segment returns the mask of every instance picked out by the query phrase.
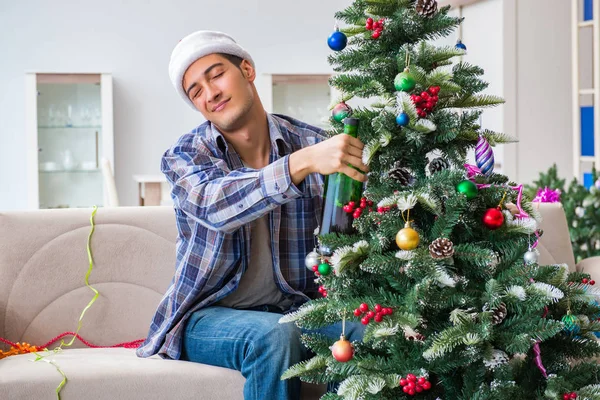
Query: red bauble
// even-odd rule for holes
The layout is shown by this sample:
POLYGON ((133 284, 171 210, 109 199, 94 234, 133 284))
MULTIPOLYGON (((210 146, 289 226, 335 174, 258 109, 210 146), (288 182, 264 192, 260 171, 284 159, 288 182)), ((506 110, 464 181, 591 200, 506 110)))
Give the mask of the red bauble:
POLYGON ((587 278, 583 278, 582 281, 582 283, 587 284, 588 283, 588 279, 587 278))
POLYGON ((594 280, 590 280, 592 281, 589 281, 590 286, 591 285, 595 285, 595 281, 594 280))
POLYGON ((373 35, 371 35, 373 39, 377 39, 381 36, 381 32, 380 30, 376 30, 376 31, 371 34, 373 35))
POLYGON ((377 313, 374 318, 375 322, 382 322, 383 318, 383 315, 381 313, 377 313))
POLYGON ((355 309, 354 311, 354 315, 357 316, 357 317, 362 315, 362 313, 359 309, 355 309))
POLYGON ((351 343, 342 335, 339 340, 334 343, 331 349, 332 350, 332 354, 335 359, 340 362, 346 362, 350 361, 353 357, 354 353, 354 349, 351 343))
POLYGON ((378 313, 382 311, 382 308, 380 304, 376 304, 374 307, 374 311, 378 313))
POLYGON ((484 225, 489 229, 494 230, 499 228, 503 225, 504 221, 504 216, 500 209, 496 208, 489 208, 485 213, 482 219, 484 225))
POLYGON ((367 314, 367 317, 370 319, 375 318, 373 317, 377 314, 373 311, 369 311, 367 314))
POLYGON ((361 319, 361 323, 364 325, 368 325, 368 324, 370 321, 370 319, 366 316, 361 319))
POLYGON ((359 309, 363 312, 367 312, 369 310, 369 306, 365 303, 361 303, 361 306, 360 304, 359 309))

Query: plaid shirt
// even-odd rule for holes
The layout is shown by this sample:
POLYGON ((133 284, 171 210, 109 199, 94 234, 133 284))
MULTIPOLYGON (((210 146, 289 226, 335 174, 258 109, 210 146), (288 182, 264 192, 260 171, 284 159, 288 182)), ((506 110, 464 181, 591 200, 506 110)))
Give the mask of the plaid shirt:
POLYGON ((272 257, 277 287, 294 302, 294 308, 314 297, 317 291, 311 272, 304 265, 305 257, 315 246, 314 230, 319 225, 323 186, 323 176, 311 173, 299 186, 293 184, 289 171, 289 157, 291 153, 325 139, 322 130, 285 116, 267 114, 271 145, 270 164, 259 170, 244 167, 239 156, 213 124, 206 122, 180 138, 176 144, 163 155, 161 168, 171 185, 178 230, 176 272, 152 320, 147 339, 137 351, 138 356, 145 357, 157 354, 164 358, 180 359, 184 323, 193 312, 216 303, 235 290, 249 262, 250 246, 250 222, 268 213, 270 222, 272 257))

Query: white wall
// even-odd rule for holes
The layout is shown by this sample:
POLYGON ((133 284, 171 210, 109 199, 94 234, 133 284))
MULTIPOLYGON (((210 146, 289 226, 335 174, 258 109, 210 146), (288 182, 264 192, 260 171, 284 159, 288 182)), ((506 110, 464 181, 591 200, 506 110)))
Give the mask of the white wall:
MULTIPOLYGON (((24 150, 24 71, 31 70, 50 72, 112 72, 114 77, 115 169, 120 201, 125 205, 136 205, 137 189, 131 175, 159 173, 160 155, 182 134, 202 122, 202 117, 178 99, 168 80, 167 65, 171 50, 180 38, 197 29, 216 29, 228 32, 250 51, 256 61, 259 73, 331 73, 326 60, 330 52, 325 42, 334 25, 333 13, 350 4, 352 0, 305 1, 273 0, 223 0, 219 2, 179 0, 168 3, 137 0, 109 0, 86 4, 70 0, 55 0, 51 2, 21 0, 0 2, 0 163, 0 210, 24 208, 27 195, 24 150)), ((518 182, 530 182, 555 161, 564 177, 572 174, 570 116, 570 2, 562 0, 484 0, 463 8, 464 24, 463 39, 469 50, 465 60, 485 68, 485 79, 491 84, 486 92, 504 96, 508 104, 485 112, 482 126, 517 136, 520 142, 495 151, 497 160, 503 163, 502 171, 518 182)), ((453 36, 447 40, 453 45, 457 38, 453 36)))
POLYGON ((570 179, 573 175, 572 161, 571 102, 571 32, 570 28, 571 2, 563 0, 503 0, 507 2, 513 2, 515 7, 513 15, 508 15, 507 22, 513 21, 513 28, 516 33, 514 49, 516 56, 515 74, 506 76, 513 85, 516 116, 514 123, 519 142, 516 148, 517 179, 521 182, 531 182, 538 177, 539 171, 546 171, 555 161, 561 176, 570 179))
POLYGON ((226 0, 218 1, 178 0, 167 2, 150 2, 142 0, 105 0, 96 2, 67 0, 40 1, 21 0, 17 1, 0 1, 0 132, 0 210, 25 208, 27 195, 25 153, 24 74, 27 70, 50 72, 112 72, 114 80, 115 173, 120 200, 123 205, 137 205, 137 188, 131 175, 159 173, 160 156, 178 137, 203 121, 201 114, 192 110, 178 98, 168 79, 167 68, 171 49, 186 34, 199 29, 214 29, 228 32, 253 55, 259 73, 329 73, 327 38, 334 26, 334 13, 350 4, 351 0, 305 1, 260 0, 226 0))
MULTIPOLYGON (((484 0, 464 7, 460 11, 454 8, 450 15, 457 16, 462 15, 465 19, 462 25, 462 33, 457 30, 454 34, 443 40, 444 44, 455 45, 458 38, 462 36, 462 41, 467 47, 467 53, 463 58, 464 62, 481 67, 484 71, 483 80, 489 83, 488 88, 482 93, 497 96, 504 97, 504 70, 502 61, 504 56, 503 50, 504 36, 502 0, 484 0)), ((504 132, 504 104, 495 107, 484 109, 481 121, 483 128, 498 132, 504 132)), ((495 172, 507 174, 512 178, 513 172, 505 161, 505 152, 514 151, 514 144, 496 146, 493 150, 496 164, 495 172)), ((474 152, 471 152, 469 162, 475 165, 474 152)))

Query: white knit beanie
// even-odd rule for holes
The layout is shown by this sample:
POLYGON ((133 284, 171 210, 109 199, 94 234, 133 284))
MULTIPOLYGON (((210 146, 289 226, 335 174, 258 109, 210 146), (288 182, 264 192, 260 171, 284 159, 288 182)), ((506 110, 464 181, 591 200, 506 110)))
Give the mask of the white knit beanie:
POLYGON ((237 56, 250 62, 254 68, 254 62, 250 55, 246 50, 236 43, 234 39, 224 33, 215 31, 197 31, 183 38, 175 47, 172 52, 169 65, 169 75, 172 83, 175 89, 186 103, 196 110, 197 110, 193 103, 188 97, 183 86, 183 77, 188 68, 197 60, 207 55, 218 53, 222 53, 237 56))

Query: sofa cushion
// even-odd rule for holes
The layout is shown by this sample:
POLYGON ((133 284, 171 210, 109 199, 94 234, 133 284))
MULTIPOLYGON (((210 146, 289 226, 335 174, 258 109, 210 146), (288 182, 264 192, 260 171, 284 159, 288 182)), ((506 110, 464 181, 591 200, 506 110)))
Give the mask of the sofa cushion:
MULTIPOLYGON (((100 400, 127 399, 153 399, 238 400, 243 398, 243 387, 245 380, 239 372, 233 370, 184 361, 165 360, 155 357, 142 359, 137 357, 132 349, 116 348, 112 349, 67 349, 57 354, 50 353, 47 359, 55 362, 67 376, 68 382, 61 391, 62 400, 87 398, 100 400)), ((32 362, 35 358, 35 354, 24 354, 9 357, 0 361, 0 392, 5 399, 41 399, 56 399, 55 389, 63 379, 54 366, 44 361, 32 362)))
MULTIPOLYGON (((243 396, 243 387, 245 380, 238 371, 191 362, 161 359, 157 356, 146 358, 138 358, 132 349, 117 348, 95 349, 85 348, 81 349, 66 349, 59 353, 45 352, 39 353, 44 355, 51 354, 45 359, 54 361, 67 377, 68 381, 60 393, 63 400, 88 398, 99 400, 107 399, 146 400, 158 399, 230 400, 241 400, 243 396)), ((8 357, 0 361, 0 399, 23 400, 56 400, 56 388, 63 378, 54 366, 44 361, 33 362, 36 354, 24 354, 8 357)), ((325 386, 302 383, 301 400, 317 400, 324 394, 325 386)))

